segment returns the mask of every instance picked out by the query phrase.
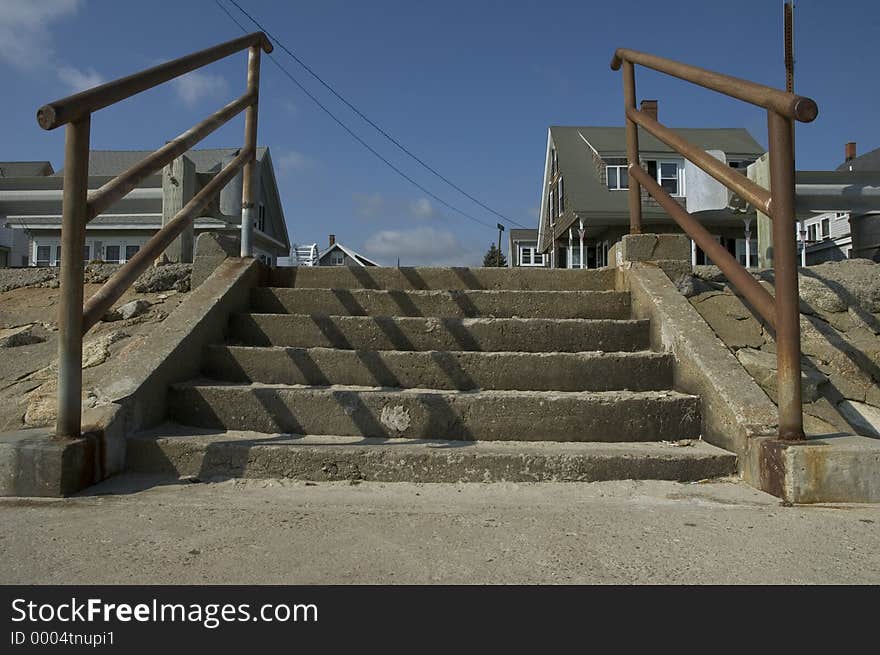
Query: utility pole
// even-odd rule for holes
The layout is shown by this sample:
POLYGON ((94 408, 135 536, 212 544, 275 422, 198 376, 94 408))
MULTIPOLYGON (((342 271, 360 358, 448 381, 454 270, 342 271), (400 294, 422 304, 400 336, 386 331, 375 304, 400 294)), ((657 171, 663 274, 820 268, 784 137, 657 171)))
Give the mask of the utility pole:
POLYGON ((500 222, 496 224, 499 231, 498 240, 498 247, 497 266, 500 267, 501 265, 501 253, 502 237, 502 233, 505 228, 500 222))

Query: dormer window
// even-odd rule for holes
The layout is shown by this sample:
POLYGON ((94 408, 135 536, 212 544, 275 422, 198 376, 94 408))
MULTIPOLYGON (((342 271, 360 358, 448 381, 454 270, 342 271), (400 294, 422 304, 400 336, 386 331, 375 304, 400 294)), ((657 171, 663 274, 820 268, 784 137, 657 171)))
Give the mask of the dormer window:
POLYGON ((679 162, 674 161, 646 160, 648 174, 657 180, 658 184, 668 193, 673 196, 680 196, 684 195, 683 167, 679 162))
POLYGON ((606 180, 609 190, 624 190, 628 189, 628 171, 626 159, 609 159, 606 168, 606 180))

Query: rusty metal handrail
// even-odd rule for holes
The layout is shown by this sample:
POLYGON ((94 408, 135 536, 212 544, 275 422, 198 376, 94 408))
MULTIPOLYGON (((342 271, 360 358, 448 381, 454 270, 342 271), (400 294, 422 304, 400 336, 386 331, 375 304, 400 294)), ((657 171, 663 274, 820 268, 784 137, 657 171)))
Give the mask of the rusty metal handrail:
POLYGON ((618 70, 625 61, 649 68, 761 107, 787 117, 803 122, 812 122, 818 116, 818 107, 814 100, 764 85, 653 55, 629 49, 620 48, 616 50, 611 63, 612 70, 618 70))
POLYGON ((660 57, 627 49, 617 49, 611 63, 612 70, 623 69, 629 187, 630 231, 635 235, 641 232, 641 186, 645 189, 713 261, 747 300, 775 331, 777 345, 778 437, 787 440, 804 440, 802 407, 800 321, 794 206, 794 176, 793 121, 810 122, 818 116, 818 107, 812 99, 660 57), (763 107, 767 110, 770 165, 770 190, 765 189, 720 162, 635 107, 635 63, 729 96, 763 107), (772 224, 775 265, 774 278, 775 298, 732 256, 710 234, 693 215, 688 212, 643 169, 639 158, 638 125, 650 133, 774 220, 772 224))
POLYGON ((271 52, 273 47, 265 33, 257 32, 217 45, 45 105, 37 111, 37 122, 43 129, 50 130, 66 124, 62 206, 61 263, 61 299, 59 309, 59 344, 57 437, 77 437, 81 434, 82 372, 82 337, 181 233, 239 171, 243 169, 241 233, 241 257, 252 257, 252 243, 257 124, 260 51, 271 52), (91 115, 96 111, 245 49, 248 53, 247 89, 245 93, 91 193, 88 189, 88 173, 91 115), (140 181, 160 170, 242 111, 245 115, 244 146, 235 157, 94 294, 83 308, 85 225, 134 189, 140 181))
POLYGON ((44 130, 51 130, 84 117, 113 104, 205 66, 250 47, 259 47, 269 54, 274 48, 266 35, 261 32, 255 32, 179 58, 55 101, 40 107, 37 112, 38 123, 44 130))

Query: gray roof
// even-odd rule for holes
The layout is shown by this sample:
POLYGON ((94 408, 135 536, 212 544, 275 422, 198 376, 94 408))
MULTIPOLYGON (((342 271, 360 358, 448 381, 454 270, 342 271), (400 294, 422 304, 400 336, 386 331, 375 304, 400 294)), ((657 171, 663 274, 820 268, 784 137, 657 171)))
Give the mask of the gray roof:
POLYGON ((319 253, 318 258, 319 262, 322 259, 333 250, 340 250, 363 266, 380 266, 378 263, 345 246, 338 242, 335 243, 319 253))
POLYGON ((538 229, 510 229, 509 236, 510 241, 514 241, 537 240, 538 234, 538 229))
MULTIPOLYGON (((162 214, 102 214, 88 223, 89 229, 101 226, 125 226, 134 229, 147 228, 151 229, 162 224, 162 214)), ((19 227, 23 224, 33 228, 59 229, 59 216, 15 216, 13 220, 9 220, 9 227, 19 227)), ((202 216, 195 219, 194 227, 222 227, 228 224, 216 218, 202 216)))
MULTIPOLYGON (((89 176, 115 176, 141 161, 154 151, 148 150, 91 150, 89 154, 89 176)), ((223 157, 234 156, 239 151, 240 147, 200 149, 189 150, 184 154, 194 162, 197 173, 213 173, 219 171, 223 157)), ((267 152, 267 147, 257 147, 257 160, 261 161, 267 152)), ((61 175, 63 171, 59 171, 54 175, 61 175)))
POLYGON ((16 161, 12 162, 0 162, 0 178, 29 177, 40 177, 54 174, 53 167, 49 161, 16 161))
MULTIPOLYGON (((759 156, 767 151, 743 128, 671 128, 676 133, 688 141, 704 150, 714 149, 721 150, 728 154, 759 156)), ((626 149, 625 127, 582 127, 561 127, 566 130, 575 129, 602 155, 618 153, 624 154, 626 149)), ((674 150, 643 129, 639 127, 639 152, 674 153, 674 150)), ((561 128, 551 127, 551 133, 555 131, 561 128)))
MULTIPOLYGON (((551 126, 550 131, 557 153, 559 168, 565 179, 565 191, 566 215, 557 229, 565 229, 574 219, 573 212, 583 216, 595 215, 611 222, 619 222, 628 216, 627 192, 609 190, 599 177, 591 146, 602 156, 625 156, 625 132, 623 127, 601 127, 551 126)), ((729 154, 756 158, 766 151, 744 128, 673 128, 676 133, 704 150, 717 149, 729 154)), ((639 133, 639 148, 642 155, 653 153, 662 154, 676 152, 640 128, 639 133)), ((644 203, 642 212, 647 215, 667 216, 665 211, 654 203, 644 203)))
POLYGON ((842 164, 836 169, 839 171, 880 171, 880 147, 863 155, 842 164))

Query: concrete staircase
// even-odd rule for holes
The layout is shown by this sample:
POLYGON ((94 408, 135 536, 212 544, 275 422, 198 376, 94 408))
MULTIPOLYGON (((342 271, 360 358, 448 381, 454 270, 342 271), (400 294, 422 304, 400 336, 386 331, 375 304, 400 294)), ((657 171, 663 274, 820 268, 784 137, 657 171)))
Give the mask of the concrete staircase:
POLYGON ((305 268, 273 270, 270 286, 253 289, 250 312, 232 316, 226 343, 211 346, 204 357, 203 378, 172 386, 168 401, 171 423, 128 439, 128 464, 136 471, 173 472, 177 475, 431 481, 491 481, 596 480, 634 478, 693 480, 735 473, 736 456, 700 440, 700 398, 672 391, 673 360, 670 354, 649 351, 649 321, 631 319, 629 294, 614 290, 614 270, 579 271, 486 269, 305 268))

